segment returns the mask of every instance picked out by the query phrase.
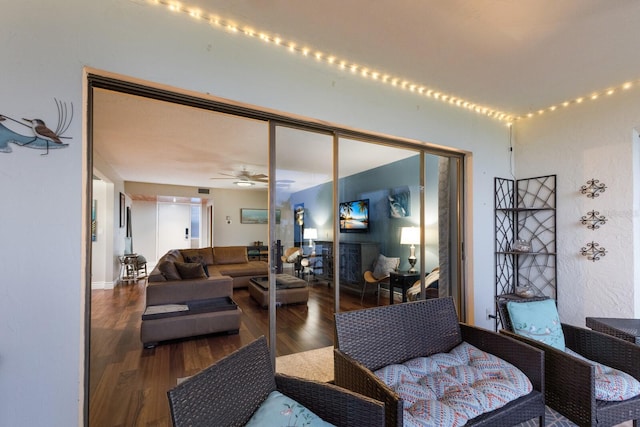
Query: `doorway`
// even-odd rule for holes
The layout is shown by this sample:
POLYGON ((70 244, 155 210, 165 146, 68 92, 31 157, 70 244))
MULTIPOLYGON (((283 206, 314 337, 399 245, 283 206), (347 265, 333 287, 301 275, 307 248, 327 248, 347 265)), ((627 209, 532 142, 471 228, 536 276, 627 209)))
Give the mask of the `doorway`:
MULTIPOLYGON (((285 117, 261 110, 234 105, 212 98, 199 98, 95 75, 89 75, 89 166, 94 164, 93 149, 93 94, 95 90, 111 91, 123 96, 137 96, 153 101, 174 103, 188 108, 193 114, 212 113, 228 116, 243 123, 259 123, 264 130, 270 126, 270 131, 262 134, 263 147, 270 150, 268 203, 269 217, 268 243, 273 246, 278 240, 302 248, 302 252, 312 264, 301 271, 303 280, 317 287, 316 279, 328 279, 319 286, 327 286, 334 293, 333 306, 322 310, 333 312, 345 309, 340 302, 344 292, 356 292, 358 302, 371 297, 366 289, 355 288, 356 283, 347 283, 345 270, 352 265, 351 259, 342 251, 349 246, 378 242, 378 254, 401 259, 405 269, 410 247, 401 243, 401 227, 413 225, 425 231, 416 248, 419 285, 424 289, 423 276, 432 266, 440 263, 440 255, 434 258, 436 244, 431 238, 442 223, 428 223, 434 216, 430 209, 442 203, 433 201, 433 194, 450 193, 447 204, 451 206, 448 241, 454 243, 448 247, 450 271, 455 271, 449 286, 462 296, 464 274, 462 268, 460 243, 463 232, 459 218, 462 218, 461 174, 464 157, 459 153, 433 149, 422 144, 345 129, 312 120, 285 117), (364 233, 341 232, 338 214, 340 203, 369 200, 370 228, 364 233), (434 170, 439 175, 457 178, 446 187, 436 184, 435 193, 429 193, 428 184, 434 181, 434 170), (411 214, 402 216, 390 213, 390 196, 411 214), (393 183, 391 174, 393 169, 407 173, 393 183), (441 160, 454 166, 444 174, 439 165, 441 160), (301 207, 305 221, 299 225, 295 216, 301 207), (292 186, 308 179, 308 186, 296 189, 292 186), (275 221, 277 210, 282 214, 280 224, 275 221), (363 181, 369 187, 359 186, 363 181)), ((225 205, 213 200, 206 219, 213 223, 209 233, 223 220, 227 227, 239 222, 238 218, 213 211, 225 205)), ((279 311, 273 298, 268 313, 270 343, 275 347, 279 325, 277 319, 279 311)), ((122 155, 139 160, 170 148, 172 143, 157 143, 149 153, 137 153, 135 144, 127 146, 128 152, 122 155)), ((201 155, 203 146, 184 144, 173 154, 176 158, 192 151, 201 155)), ((246 142, 233 144, 232 149, 242 156, 251 151, 251 144, 246 142)), ((394 299, 397 292, 401 303, 404 290, 387 289, 387 300, 394 299)), ((360 247, 359 269, 372 267, 369 259, 363 260, 360 247)), ((226 349, 231 350, 243 340, 231 337, 226 349)), ((300 335, 314 346, 312 334, 300 329, 300 335)), ((87 330, 91 330, 91 302, 87 306, 87 330)), ((272 255, 269 260, 272 272, 278 267, 276 257, 272 255)), ((86 353, 89 361, 91 341, 88 337, 86 353)), ((207 352, 220 357, 207 343, 207 352)), ((102 158, 99 164, 109 166, 109 159, 102 158)), ((286 350, 272 347, 273 355, 286 350)), ((88 364, 86 379, 91 381, 88 364)), ((209 143, 215 145, 217 140, 213 139, 209 143)), ((163 170, 165 176, 172 170, 163 170)))

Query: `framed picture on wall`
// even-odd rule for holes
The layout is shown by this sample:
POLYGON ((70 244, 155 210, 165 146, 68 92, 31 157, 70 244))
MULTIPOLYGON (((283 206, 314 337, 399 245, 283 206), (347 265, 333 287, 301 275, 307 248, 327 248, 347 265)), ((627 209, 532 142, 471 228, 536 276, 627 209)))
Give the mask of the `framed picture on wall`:
POLYGON ((403 218, 411 216, 410 207, 410 193, 408 189, 405 190, 397 191, 391 191, 388 196, 389 208, 389 218, 403 218))
MULTIPOLYGON (((241 224, 268 224, 268 209, 255 209, 241 208, 241 224)), ((280 211, 278 208, 276 211, 276 224, 280 224, 280 211)))
POLYGON ((124 229, 126 220, 125 213, 125 196, 123 193, 119 193, 120 198, 119 207, 119 227, 124 229))

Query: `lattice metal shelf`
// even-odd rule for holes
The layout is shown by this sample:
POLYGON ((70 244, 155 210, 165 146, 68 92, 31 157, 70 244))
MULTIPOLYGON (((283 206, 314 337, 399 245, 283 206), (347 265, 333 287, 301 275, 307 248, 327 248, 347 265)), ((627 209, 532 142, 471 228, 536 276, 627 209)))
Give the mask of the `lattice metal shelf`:
MULTIPOLYGON (((518 287, 529 286, 538 297, 546 296, 557 300, 556 230, 556 174, 538 177, 516 180, 500 178, 494 178, 495 278, 495 299, 505 295, 513 295, 518 287), (512 250, 513 243, 520 239, 530 243, 531 251, 525 252, 512 250)), ((501 327, 500 319, 496 315, 495 324, 496 331, 501 327)))

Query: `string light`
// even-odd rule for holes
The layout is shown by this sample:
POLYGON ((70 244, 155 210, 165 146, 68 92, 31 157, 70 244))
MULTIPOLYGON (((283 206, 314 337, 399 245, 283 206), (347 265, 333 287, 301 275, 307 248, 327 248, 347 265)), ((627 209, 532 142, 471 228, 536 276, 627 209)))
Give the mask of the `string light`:
MULTIPOLYGON (((243 34, 252 38, 258 37, 266 43, 284 47, 292 53, 296 53, 306 57, 312 56, 317 61, 336 67, 340 70, 349 70, 353 75, 358 75, 362 78, 370 79, 418 94, 418 95, 444 102, 450 105, 470 110, 482 115, 502 121, 506 121, 508 126, 519 120, 529 119, 537 115, 542 115, 546 112, 553 112, 558 110, 558 104, 537 110, 535 114, 531 112, 521 115, 516 115, 473 103, 462 98, 441 92, 418 83, 406 80, 396 76, 360 66, 346 59, 341 59, 334 55, 316 51, 312 55, 310 47, 300 47, 294 42, 285 40, 280 37, 271 35, 265 32, 257 32, 249 27, 242 27, 212 14, 208 14, 198 9, 185 7, 179 2, 171 0, 146 0, 151 4, 164 6, 173 12, 182 12, 194 19, 207 21, 212 25, 218 26, 230 32, 243 34)), ((618 86, 611 87, 600 92, 594 92, 589 95, 576 98, 559 104, 563 108, 584 103, 586 101, 594 101, 605 95, 610 96, 620 91, 628 90, 640 84, 640 80, 628 81, 618 86)))

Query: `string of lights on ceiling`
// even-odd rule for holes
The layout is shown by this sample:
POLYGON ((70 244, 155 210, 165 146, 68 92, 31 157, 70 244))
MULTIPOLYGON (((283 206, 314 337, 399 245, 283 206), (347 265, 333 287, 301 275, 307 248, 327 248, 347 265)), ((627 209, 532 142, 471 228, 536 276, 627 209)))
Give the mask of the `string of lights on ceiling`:
POLYGON ((390 73, 386 73, 310 47, 280 37, 264 31, 259 31, 247 26, 242 26, 211 13, 170 0, 146 0, 152 4, 163 6, 172 12, 185 14, 196 20, 207 22, 213 26, 231 33, 235 33, 260 40, 266 44, 283 48, 292 53, 321 62, 357 76, 393 86, 401 90, 406 90, 416 94, 475 112, 497 120, 505 122, 510 125, 514 122, 553 112, 571 106, 597 100, 629 89, 640 84, 640 80, 628 81, 622 84, 573 99, 532 112, 523 115, 501 111, 493 108, 469 101, 464 99, 397 76, 390 73))

